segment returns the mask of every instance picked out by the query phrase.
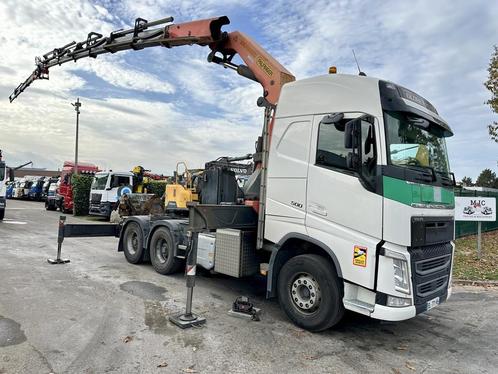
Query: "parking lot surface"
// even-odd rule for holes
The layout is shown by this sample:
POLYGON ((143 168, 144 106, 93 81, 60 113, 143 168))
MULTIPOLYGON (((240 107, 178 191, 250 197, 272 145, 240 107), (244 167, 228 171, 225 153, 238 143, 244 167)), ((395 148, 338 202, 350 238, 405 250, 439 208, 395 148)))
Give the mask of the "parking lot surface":
MULTIPOLYGON (((168 323, 168 316, 184 309, 186 291, 183 275, 163 276, 156 273, 150 265, 130 265, 117 250, 117 238, 65 239, 62 256, 70 258, 71 263, 64 265, 49 265, 46 260, 56 255, 58 212, 45 212, 42 202, 8 201, 6 220, 0 223, 0 373, 312 373, 496 373, 498 369, 497 336, 498 290, 492 288, 456 287, 450 301, 407 322, 385 323, 350 313, 339 326, 323 333, 313 334, 298 328, 289 322, 275 300, 265 300, 264 279, 239 280, 217 275, 199 274, 194 292, 194 311, 207 318, 207 324, 201 328, 182 330, 168 323), (226 314, 236 296, 247 295, 263 312, 261 322, 256 322, 235 318, 226 314)), ((68 222, 89 222, 68 216, 68 222)))

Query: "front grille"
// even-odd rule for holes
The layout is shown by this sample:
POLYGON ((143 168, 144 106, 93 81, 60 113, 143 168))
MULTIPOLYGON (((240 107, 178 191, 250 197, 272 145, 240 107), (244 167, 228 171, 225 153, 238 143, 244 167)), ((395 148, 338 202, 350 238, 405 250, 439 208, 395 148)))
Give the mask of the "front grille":
POLYGON ((430 295, 435 292, 439 291, 443 288, 445 288, 448 282, 448 276, 442 276, 442 277, 417 285, 417 295, 424 297, 430 295))
POLYGON ((97 193, 92 193, 91 196, 91 203, 100 203, 102 196, 101 194, 97 193))
POLYGON ((446 268, 451 262, 451 253, 446 255, 441 256, 434 258, 430 258, 425 260, 421 260, 416 263, 415 272, 420 275, 425 275, 429 273, 434 272, 446 268))
POLYGON ((450 276, 452 255, 452 247, 449 242, 440 244, 413 248, 408 248, 408 252, 410 253, 412 270, 412 281, 414 296, 414 301, 418 314, 426 310, 427 301, 440 296, 440 302, 445 301, 447 296, 447 289, 450 276))

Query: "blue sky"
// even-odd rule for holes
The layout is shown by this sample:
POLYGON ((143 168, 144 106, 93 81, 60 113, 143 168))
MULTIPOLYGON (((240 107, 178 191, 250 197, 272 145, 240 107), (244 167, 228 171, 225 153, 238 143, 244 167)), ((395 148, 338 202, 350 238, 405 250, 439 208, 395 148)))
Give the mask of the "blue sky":
POLYGON ((86 60, 52 69, 50 81, 38 81, 11 105, 7 99, 13 88, 32 72, 34 57, 74 40, 82 40, 90 30, 107 34, 112 30, 130 26, 137 16, 151 20, 172 15, 177 22, 222 15, 228 15, 232 22, 225 30, 239 30, 249 34, 286 66, 298 79, 326 73, 329 65, 336 65, 340 73, 357 74, 351 50, 355 50, 362 69, 369 75, 393 81, 414 90, 432 102, 454 130, 455 136, 448 140, 450 163, 459 180, 466 174, 474 179, 483 168, 497 171, 498 145, 488 138, 486 125, 497 118, 484 103, 489 96, 483 85, 493 45, 498 43, 498 4, 494 1, 382 1, 310 1, 292 2, 277 0, 271 2, 242 0, 222 1, 97 1, 21 1, 5 0, 0 3, 0 15, 4 21, 4 32, 0 39, 0 93, 4 98, 0 103, 0 146, 9 162, 13 164, 32 159, 38 167, 58 168, 64 160, 74 157, 74 111, 70 104, 78 95, 82 102, 80 160, 95 162, 101 167, 127 170, 138 163, 157 172, 171 173, 177 161, 186 160, 193 168, 222 155, 238 155, 253 151, 254 142, 261 130, 262 112, 254 103, 261 93, 258 85, 206 61, 208 49, 199 47, 161 48, 102 56, 95 60, 86 60))

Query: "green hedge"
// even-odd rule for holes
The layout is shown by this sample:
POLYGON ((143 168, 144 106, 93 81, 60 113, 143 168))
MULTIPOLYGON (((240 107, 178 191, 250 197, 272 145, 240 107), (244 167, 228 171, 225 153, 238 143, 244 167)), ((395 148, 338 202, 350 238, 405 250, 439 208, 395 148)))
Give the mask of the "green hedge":
POLYGON ((92 176, 84 175, 78 175, 74 174, 72 177, 72 187, 74 206, 74 215, 78 216, 85 215, 89 214, 89 202, 91 186, 93 178, 92 176))

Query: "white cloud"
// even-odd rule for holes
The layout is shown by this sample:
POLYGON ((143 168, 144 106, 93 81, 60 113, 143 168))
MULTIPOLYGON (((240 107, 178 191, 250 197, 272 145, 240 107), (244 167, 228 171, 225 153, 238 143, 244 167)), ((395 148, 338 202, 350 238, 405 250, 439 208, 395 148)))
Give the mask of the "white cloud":
POLYGON ((88 59, 79 61, 77 65, 73 66, 73 70, 83 70, 94 73, 97 76, 113 86, 129 89, 148 92, 154 92, 172 94, 175 90, 172 84, 152 74, 134 69, 120 57, 116 56, 106 56, 97 60, 88 59))
MULTIPOLYGON (((36 2, 22 2, 8 0, 0 3, 0 16, 3 20, 4 33, 0 40, 0 47, 3 53, 0 62, 0 66, 6 67, 13 70, 15 74, 0 73, 3 85, 16 85, 28 77, 34 69, 34 56, 39 56, 72 41, 80 41, 86 39, 86 35, 91 31, 97 31, 104 35, 124 25, 118 17, 110 14, 106 9, 87 0, 73 2, 41 0, 36 2)), ((108 83, 117 87, 143 91, 166 93, 171 93, 175 90, 172 85, 164 79, 132 67, 124 61, 123 56, 100 56, 97 62, 90 59, 79 61, 76 65, 68 64, 50 70, 55 71, 51 76, 51 91, 56 92, 67 92, 72 89, 81 88, 85 82, 70 72, 78 69, 93 73, 108 83)), ((35 82, 32 87, 41 87, 41 82, 35 82)))

